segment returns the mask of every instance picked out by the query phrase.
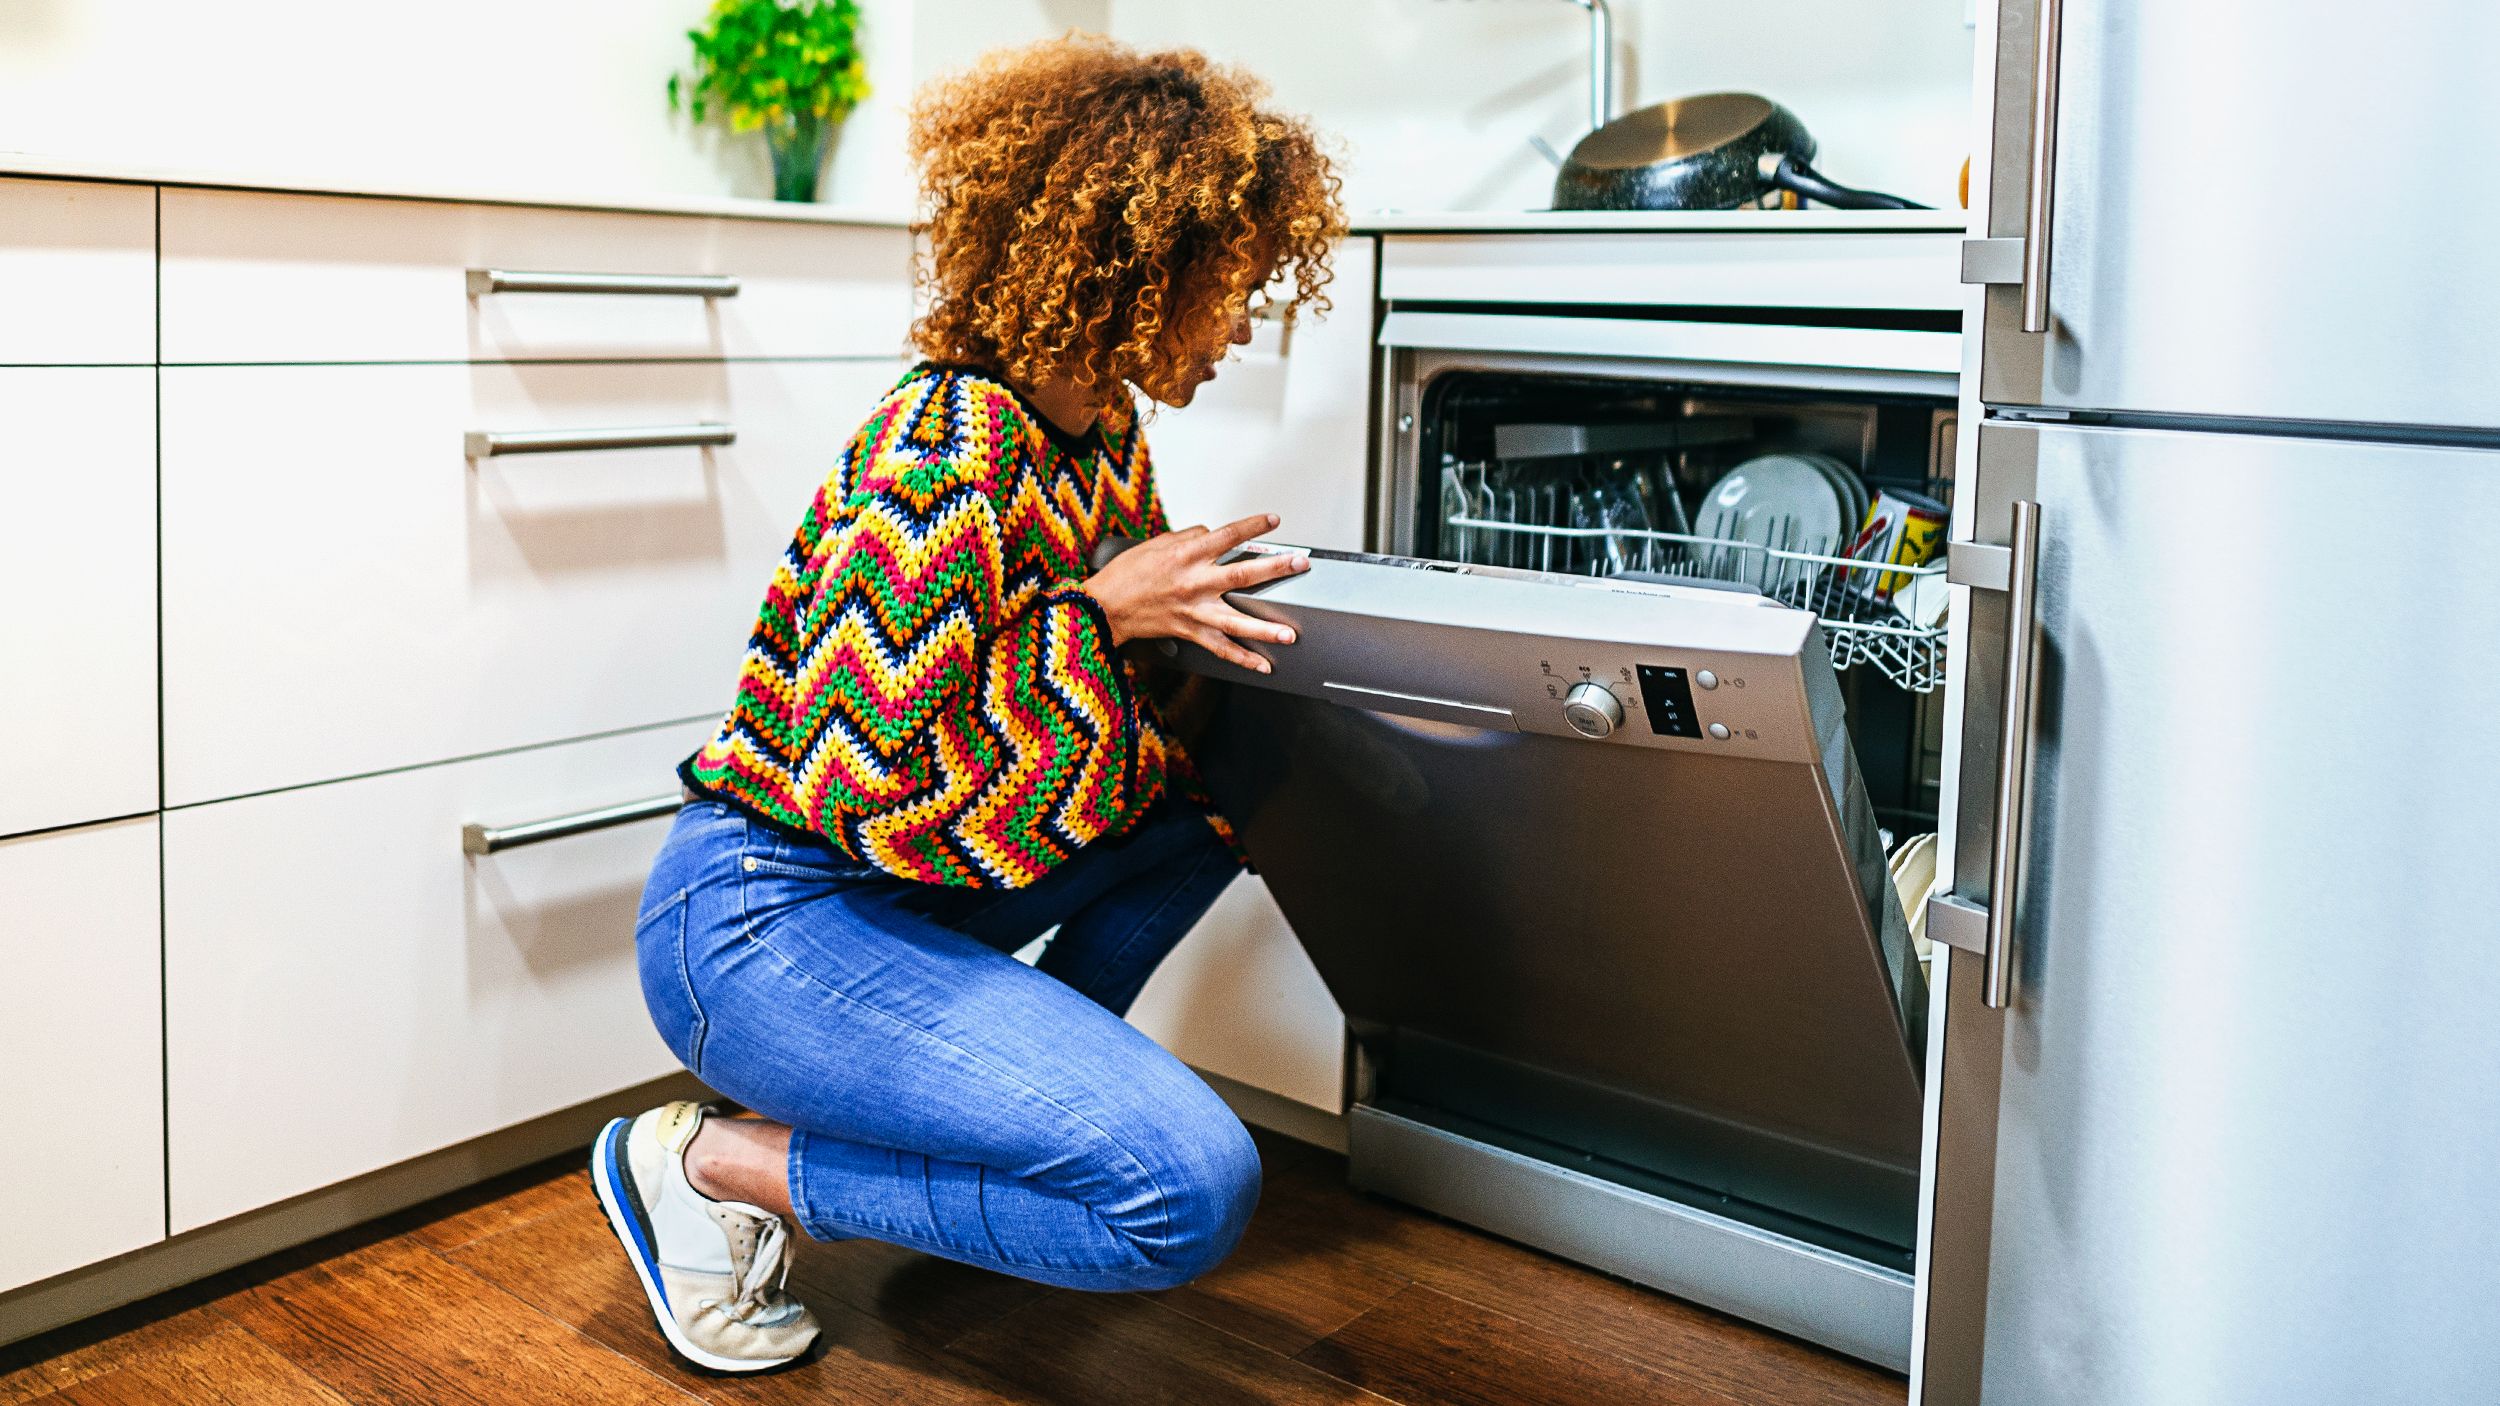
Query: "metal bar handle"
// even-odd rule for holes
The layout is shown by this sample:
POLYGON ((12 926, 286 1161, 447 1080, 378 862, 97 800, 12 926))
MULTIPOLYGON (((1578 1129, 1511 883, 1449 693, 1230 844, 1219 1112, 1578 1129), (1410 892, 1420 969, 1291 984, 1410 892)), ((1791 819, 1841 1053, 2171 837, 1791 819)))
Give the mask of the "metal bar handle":
POLYGON ((2014 929, 2019 909, 2018 892, 2022 871, 2037 659, 2037 590, 2040 506, 2034 501, 2013 502, 2008 589, 2006 657, 1996 792, 1996 818, 1989 863, 1989 896, 1984 943, 1984 1001, 1991 1008, 2004 1008, 2011 999, 2014 929))
POLYGON ((740 279, 727 275, 660 275, 509 270, 489 268, 474 268, 467 271, 467 292, 470 297, 516 292, 689 296, 709 299, 733 297, 740 293, 740 279))
POLYGON ((683 804, 682 794, 674 794, 517 825, 493 826, 471 823, 462 828, 462 849, 469 855, 485 855, 512 848, 671 815, 683 804))
POLYGON ((690 425, 584 429, 515 431, 471 431, 463 438, 466 456, 473 459, 513 454, 697 446, 724 446, 736 442, 736 428, 726 423, 704 422, 690 425))
POLYGON ((2027 192, 2022 280, 2022 329, 2027 333, 2046 333, 2050 325, 2050 269, 2063 0, 2040 0, 2038 9, 2029 179, 2027 192))

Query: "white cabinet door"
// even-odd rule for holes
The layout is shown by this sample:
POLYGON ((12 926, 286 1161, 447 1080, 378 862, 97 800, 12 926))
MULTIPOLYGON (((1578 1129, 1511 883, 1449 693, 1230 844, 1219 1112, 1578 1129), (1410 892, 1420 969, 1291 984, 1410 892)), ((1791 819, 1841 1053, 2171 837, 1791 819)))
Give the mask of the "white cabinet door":
POLYGON ((182 804, 692 717, 728 707, 755 614, 775 566, 843 443, 901 369, 898 361, 169 368, 163 373, 164 651, 168 804, 182 804), (463 431, 658 425, 707 420, 735 425, 736 444, 464 458, 463 431))
POLYGON ((0 1104, 14 1111, 12 1134, 0 1141, 0 1292, 156 1242, 165 1235, 158 821, 148 817, 0 841, 0 1104))
POLYGON ((169 1157, 173 1230, 188 1230, 657 1077, 677 1067, 645 1013, 634 959, 633 930, 641 888, 669 822, 656 818, 472 857, 462 850, 465 824, 508 826, 677 793, 671 767, 709 734, 709 725, 657 729, 177 810, 166 815, 165 880, 169 1157))
POLYGON ((1340 247, 1331 292, 1336 308, 1325 318, 1296 327, 1288 340, 1275 325, 1262 324, 1253 342, 1223 366, 1187 408, 1158 410, 1144 429, 1169 515, 1176 525, 1224 523, 1257 512, 1275 512, 1282 520, 1276 538, 1299 545, 1347 550, 1364 548, 1373 347, 1374 240, 1355 237, 1340 247))
POLYGON ((0 179, 0 365, 148 365, 156 359, 156 188, 152 186, 27 179, 0 179))
MULTIPOLYGON (((1329 317, 1295 328, 1288 342, 1273 325, 1261 325, 1255 339, 1185 409, 1160 411, 1146 429, 1167 511, 1175 524, 1218 524, 1262 511, 1280 515, 1277 539, 1307 546, 1358 551, 1365 546, 1374 318, 1375 241, 1356 237, 1342 245, 1331 289, 1336 305, 1329 317)), ((1159 970, 1130 1014, 1132 1021, 1188 1063, 1333 1113, 1343 1109, 1344 1017, 1263 884, 1247 878, 1234 885, 1159 970)))
POLYGON ((0 423, 9 427, 0 456, 0 835, 151 811, 158 802, 157 727, 155 373, 146 367, 0 368, 0 423))
POLYGON ((1130 1021, 1193 1066, 1332 1113, 1344 1111, 1345 1018, 1267 890, 1256 876, 1243 876, 1234 883, 1149 980, 1130 1013, 1130 1021))
POLYGON ((909 234, 901 228, 168 188, 164 195, 163 359, 168 363, 899 356, 911 314, 909 234), (741 286, 728 297, 587 292, 470 292, 472 269, 535 273, 732 276, 741 286))

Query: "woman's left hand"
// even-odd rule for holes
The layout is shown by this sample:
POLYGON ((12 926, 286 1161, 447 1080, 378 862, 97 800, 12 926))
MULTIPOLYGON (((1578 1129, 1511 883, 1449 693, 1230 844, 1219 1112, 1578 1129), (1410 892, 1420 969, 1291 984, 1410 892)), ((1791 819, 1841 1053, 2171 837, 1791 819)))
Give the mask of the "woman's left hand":
POLYGON ((1295 637, 1291 628, 1242 613, 1223 599, 1223 595, 1308 569, 1308 559, 1297 553, 1262 554, 1226 564, 1220 558, 1278 524, 1279 519, 1272 514, 1251 516, 1214 530, 1194 526, 1156 536, 1120 554, 1083 584, 1110 622, 1115 646, 1137 638, 1184 639, 1241 668, 1269 673, 1269 662, 1239 641, 1290 644, 1295 637))

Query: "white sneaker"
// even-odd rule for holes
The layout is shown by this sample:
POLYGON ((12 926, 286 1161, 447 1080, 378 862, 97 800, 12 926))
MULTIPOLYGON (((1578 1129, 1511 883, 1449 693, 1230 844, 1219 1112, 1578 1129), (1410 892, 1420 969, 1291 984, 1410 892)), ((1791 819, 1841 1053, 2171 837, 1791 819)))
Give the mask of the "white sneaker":
POLYGON ((788 1266, 788 1230, 781 1218, 750 1204, 709 1199, 693 1188, 685 1173, 684 1156, 706 1113, 699 1104, 681 1101, 607 1124, 592 1147, 591 1178, 600 1203, 642 1284, 660 1330, 674 1350, 699 1366, 722 1372, 757 1372, 794 1360, 805 1352, 820 1331, 813 1314, 782 1289, 788 1266))

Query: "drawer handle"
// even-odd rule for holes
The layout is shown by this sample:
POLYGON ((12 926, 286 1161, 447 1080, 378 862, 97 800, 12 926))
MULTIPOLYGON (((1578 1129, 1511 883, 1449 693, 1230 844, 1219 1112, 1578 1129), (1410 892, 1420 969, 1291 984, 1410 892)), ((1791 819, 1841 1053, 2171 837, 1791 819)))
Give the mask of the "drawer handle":
POLYGON ((525 271, 486 268, 467 270, 467 292, 470 297, 513 292, 651 295, 715 298, 735 297, 740 291, 740 279, 726 275, 658 275, 525 271))
POLYGON ((464 438, 466 456, 473 459, 513 454, 687 446, 724 446, 736 442, 735 427, 725 423, 705 422, 689 425, 588 429, 513 431, 470 431, 464 438))
POLYGON ((674 794, 522 824, 498 827, 473 823, 462 827, 462 849, 468 854, 479 855, 671 815, 682 805, 682 795, 674 794))

